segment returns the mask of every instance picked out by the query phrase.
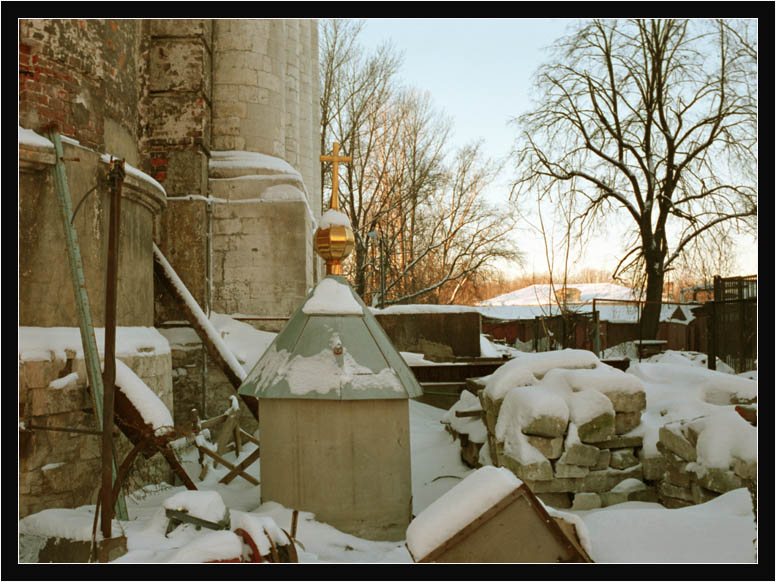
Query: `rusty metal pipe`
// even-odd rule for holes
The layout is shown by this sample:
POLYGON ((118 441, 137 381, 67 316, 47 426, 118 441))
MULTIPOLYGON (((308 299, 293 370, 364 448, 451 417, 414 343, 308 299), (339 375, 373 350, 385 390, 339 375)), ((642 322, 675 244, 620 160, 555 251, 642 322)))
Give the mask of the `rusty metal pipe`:
POLYGON ((111 538, 111 524, 114 512, 113 503, 113 481, 112 464, 113 460, 112 427, 114 420, 114 398, 116 367, 115 358, 118 266, 121 205, 121 190, 124 178, 124 160, 112 160, 109 175, 109 180, 111 185, 109 223, 107 270, 106 281, 105 325, 104 369, 103 376, 103 429, 102 452, 102 514, 101 529, 103 538, 111 538))

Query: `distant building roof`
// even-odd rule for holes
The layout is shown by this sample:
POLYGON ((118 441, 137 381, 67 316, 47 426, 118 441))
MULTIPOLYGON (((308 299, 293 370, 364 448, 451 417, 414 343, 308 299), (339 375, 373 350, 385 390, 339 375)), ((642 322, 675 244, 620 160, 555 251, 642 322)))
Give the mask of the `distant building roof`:
MULTIPOLYGON (((480 305, 476 309, 485 317, 507 321, 532 319, 536 317, 560 315, 560 310, 558 306, 522 305, 504 305, 484 306, 480 305)), ((601 321, 628 323, 638 323, 640 313, 638 304, 633 303, 615 304, 611 303, 603 303, 595 305, 601 321)), ((695 318, 691 308, 698 306, 690 305, 663 304, 661 308, 660 321, 687 324, 695 318)), ((594 307, 591 302, 569 306, 569 310, 581 314, 591 314, 594 307)))
MULTIPOLYGON (((478 307, 507 306, 542 306, 557 304, 551 286, 547 284, 536 284, 480 302, 478 307)), ((638 298, 634 290, 628 287, 611 283, 591 283, 581 284, 567 284, 567 288, 580 290, 579 303, 591 302, 594 298, 607 299, 637 300, 638 298)), ((556 285, 555 289, 560 292, 562 285, 556 285)))

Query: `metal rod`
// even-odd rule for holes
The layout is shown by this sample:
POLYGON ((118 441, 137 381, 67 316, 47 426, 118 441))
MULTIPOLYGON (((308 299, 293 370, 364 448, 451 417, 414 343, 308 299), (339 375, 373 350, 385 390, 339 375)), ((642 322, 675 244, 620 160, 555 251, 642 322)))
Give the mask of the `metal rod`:
POLYGON ((124 161, 113 159, 111 165, 109 177, 111 184, 106 284, 104 365, 103 380, 103 430, 102 453, 102 505, 101 532, 106 539, 111 537, 111 524, 114 512, 112 499, 113 481, 113 468, 112 427, 114 420, 114 397, 116 368, 115 355, 117 312, 117 290, 121 208, 121 190, 124 179, 124 161))
POLYGON ((380 309, 385 309, 385 285, 386 281, 385 272, 386 266, 384 246, 384 241, 382 233, 380 235, 381 268, 380 271, 380 309))
MULTIPOLYGON (((103 385, 99 357, 84 276, 82 259, 75 229, 72 223, 72 206, 65 168, 62 161, 64 158, 61 138, 55 127, 51 126, 48 130, 49 137, 55 147, 56 157, 54 172, 54 182, 62 216, 66 246, 68 256, 81 336, 87 367, 87 377, 92 388, 91 393, 98 426, 102 426, 103 416, 103 385)), ((120 519, 128 519, 125 499, 120 495, 116 507, 116 512, 120 519)), ((112 461, 113 473, 117 473, 117 464, 114 457, 112 461)))
POLYGON ((86 434, 102 436, 102 431, 98 431, 87 429, 74 428, 66 427, 53 427, 34 425, 30 425, 25 422, 25 428, 32 430, 42 430, 64 432, 68 432, 86 434))

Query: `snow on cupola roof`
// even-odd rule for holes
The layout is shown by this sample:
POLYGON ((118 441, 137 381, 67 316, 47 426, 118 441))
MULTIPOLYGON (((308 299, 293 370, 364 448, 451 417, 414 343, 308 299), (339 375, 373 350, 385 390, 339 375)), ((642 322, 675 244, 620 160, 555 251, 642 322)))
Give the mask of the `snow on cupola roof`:
POLYGON ((305 398, 346 400, 412 398, 421 395, 422 391, 413 374, 374 317, 351 287, 339 276, 329 275, 318 283, 255 365, 240 388, 238 393, 263 398, 305 398))

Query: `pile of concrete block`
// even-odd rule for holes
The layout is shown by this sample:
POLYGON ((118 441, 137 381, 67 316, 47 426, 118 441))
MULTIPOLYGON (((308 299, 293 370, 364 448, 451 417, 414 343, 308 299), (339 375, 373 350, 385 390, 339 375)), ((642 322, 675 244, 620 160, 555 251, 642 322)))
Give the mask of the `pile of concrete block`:
POLYGON ((490 456, 488 447, 483 446, 487 440, 487 433, 483 420, 483 412, 479 398, 467 390, 463 390, 458 401, 442 416, 441 421, 445 428, 460 444, 462 461, 469 466, 475 468, 493 464, 490 456))
POLYGON ((463 460, 471 466, 480 466, 488 462, 509 469, 548 505, 561 508, 591 509, 631 500, 656 501, 656 487, 645 484, 641 459, 642 437, 627 434, 639 425, 646 403, 645 392, 632 384, 634 379, 619 371, 599 369, 549 370, 538 379, 534 373, 525 375, 524 386, 513 387, 505 391, 494 390, 488 378, 468 381, 470 391, 451 409, 443 420, 449 431, 461 440, 463 460), (484 430, 479 431, 473 425, 476 419, 471 417, 477 410, 484 430), (583 386, 594 386, 597 379, 603 379, 599 390, 583 386), (479 407, 471 400, 475 391, 479 401, 479 407), (621 380, 623 389, 617 389, 614 380, 621 380), (474 450, 480 440, 484 441, 479 451, 474 450), (559 391, 561 380, 565 383, 559 391))
POLYGON ((638 454, 642 446, 642 436, 623 436, 624 430, 617 430, 617 415, 622 413, 632 417, 641 412, 632 410, 620 411, 615 409, 613 414, 601 414, 580 425, 560 417, 543 416, 521 428, 527 443, 542 455, 532 463, 525 463, 507 448, 499 436, 496 428, 502 401, 492 401, 483 390, 480 394, 488 435, 489 454, 496 465, 509 468, 539 497, 548 505, 564 508, 588 509, 631 500, 654 500, 654 490, 645 485, 628 490, 626 495, 613 489, 626 480, 643 481, 643 473, 638 454))
POLYGON ((592 354, 586 359, 572 350, 570 367, 553 366, 562 361, 564 354, 552 354, 558 362, 536 356, 511 362, 489 377, 468 380, 468 390, 442 420, 450 432, 461 441, 461 459, 472 467, 490 464, 509 469, 546 503, 554 507, 588 509, 630 501, 657 501, 656 485, 645 483, 642 461, 643 439, 635 433, 646 405, 646 395, 639 380, 632 376, 600 364, 592 354))
POLYGON ((695 419, 670 422, 660 428, 657 446, 663 462, 663 473, 657 484, 658 497, 661 504, 670 508, 678 508, 703 503, 734 489, 756 486, 757 472, 756 447, 756 430, 729 408, 712 417, 706 416, 695 419), (709 443, 714 448, 711 452, 704 450, 704 443, 709 443))

